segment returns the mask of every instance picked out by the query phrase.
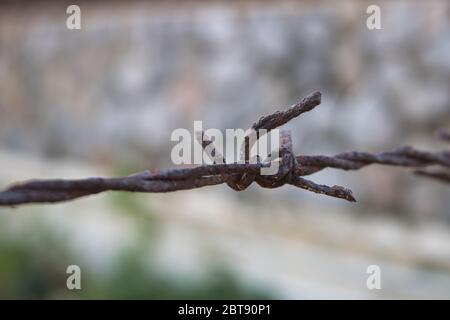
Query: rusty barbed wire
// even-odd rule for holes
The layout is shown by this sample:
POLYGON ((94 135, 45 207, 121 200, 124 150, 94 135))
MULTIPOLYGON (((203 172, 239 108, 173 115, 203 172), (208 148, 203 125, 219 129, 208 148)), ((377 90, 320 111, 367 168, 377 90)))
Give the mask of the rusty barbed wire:
MULTIPOLYGON (((48 180, 32 180, 14 184, 0 193, 0 206, 14 206, 29 203, 49 203, 66 201, 107 191, 116 191, 158 193, 192 189, 208 186, 224 184, 237 191, 244 190, 254 182, 264 188, 276 188, 288 184, 312 192, 342 199, 352 202, 356 201, 351 190, 341 186, 320 185, 304 178, 326 168, 345 170, 358 170, 372 164, 406 167, 415 169, 414 174, 450 183, 450 151, 432 152, 418 150, 412 147, 405 147, 390 151, 374 154, 363 152, 348 152, 330 156, 293 155, 291 132, 281 131, 281 141, 278 158, 267 161, 249 161, 249 151, 252 146, 249 135, 245 137, 241 150, 242 163, 225 163, 223 156, 218 153, 212 141, 202 133, 199 140, 203 148, 213 160, 213 164, 187 168, 179 168, 145 171, 123 177, 109 178, 97 177, 73 180, 54 179, 48 180), (260 175, 261 169, 270 166, 270 161, 279 161, 279 171, 273 175, 260 175), (427 168, 431 166, 441 167, 439 171, 432 171, 427 168)), ((302 114, 312 110, 321 103, 321 92, 314 92, 284 111, 279 111, 263 117, 252 126, 253 131, 261 129, 269 131, 279 127, 302 114)), ((442 129, 437 131, 437 137, 450 143, 450 133, 442 129)), ((260 138, 258 134, 253 142, 260 138)))

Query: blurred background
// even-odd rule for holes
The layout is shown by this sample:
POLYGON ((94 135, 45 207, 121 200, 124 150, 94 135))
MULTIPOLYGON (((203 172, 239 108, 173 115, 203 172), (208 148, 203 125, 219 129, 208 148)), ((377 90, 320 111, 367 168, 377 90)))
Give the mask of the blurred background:
MULTIPOLYGON (((146 169, 172 167, 170 134, 177 128, 193 129, 193 120, 203 120, 204 128, 247 128, 261 116, 285 108, 315 90, 322 91, 322 105, 285 126, 292 131, 295 153, 328 155, 351 150, 377 152, 407 144, 435 152, 448 147, 432 138, 436 127, 450 128, 450 4, 447 0, 417 1, 209 1, 89 1, 75 1, 81 8, 81 30, 67 30, 65 1, 5 1, 0 4, 0 188, 23 179, 125 175, 146 169), (381 6, 381 30, 368 30, 366 8, 372 3, 381 6)), ((165 194, 107 193, 57 205, 35 205, 0 209, 0 298, 204 298, 369 299, 450 298, 450 188, 438 182, 413 176, 407 169, 373 166, 357 172, 344 172, 328 169, 311 177, 315 182, 342 185, 353 189, 357 204, 306 192, 289 186, 267 191, 254 185, 239 194, 224 186, 165 194), (81 291, 66 289, 66 267, 73 264, 81 266, 81 291), (381 267, 381 290, 366 289, 367 267, 374 264, 381 267)))

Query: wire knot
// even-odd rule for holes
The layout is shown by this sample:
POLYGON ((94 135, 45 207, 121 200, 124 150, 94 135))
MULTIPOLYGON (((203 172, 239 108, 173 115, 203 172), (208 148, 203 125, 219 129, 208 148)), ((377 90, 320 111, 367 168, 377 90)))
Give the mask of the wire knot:
POLYGON ((281 146, 278 153, 279 157, 275 159, 271 160, 272 154, 268 157, 270 161, 266 163, 271 165, 268 169, 273 167, 272 161, 278 161, 278 169, 276 173, 272 174, 262 174, 261 169, 259 173, 248 173, 232 175, 227 179, 227 185, 234 190, 239 191, 245 190, 247 188, 255 181, 259 185, 264 188, 277 188, 292 182, 297 175, 297 171, 298 163, 292 149, 292 140, 290 132, 285 131, 281 131, 281 146))

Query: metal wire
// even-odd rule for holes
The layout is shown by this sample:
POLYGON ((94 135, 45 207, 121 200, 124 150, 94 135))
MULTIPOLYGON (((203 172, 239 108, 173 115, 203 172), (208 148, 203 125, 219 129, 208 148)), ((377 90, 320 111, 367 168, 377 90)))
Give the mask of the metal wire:
MULTIPOLYGON (((329 168, 344 170, 358 170, 372 164, 376 164, 415 168, 414 174, 438 180, 450 184, 450 151, 443 151, 434 153, 415 149, 411 147, 405 147, 390 151, 374 154, 363 152, 350 152, 329 156, 294 155, 292 148, 292 140, 289 132, 281 131, 281 145, 278 158, 270 161, 279 161, 279 171, 273 175, 260 175, 261 169, 271 165, 265 162, 250 163, 249 158, 250 143, 248 137, 243 144, 242 163, 226 163, 216 150, 212 142, 205 135, 201 135, 201 143, 204 149, 209 148, 209 154, 222 161, 209 165, 201 165, 196 167, 146 171, 123 177, 105 178, 100 177, 72 180, 57 179, 53 180, 32 180, 14 184, 0 193, 0 206, 15 206, 28 203, 50 203, 66 201, 107 191, 116 191, 158 193, 192 189, 224 183, 236 191, 244 190, 254 182, 264 188, 276 188, 288 184, 309 191, 353 202, 356 201, 351 190, 340 186, 319 185, 302 177, 329 168), (440 167, 439 171, 432 171, 426 168, 433 165, 440 167)), ((278 111, 262 118, 251 127, 255 130, 264 129, 268 131, 279 127, 302 114, 313 109, 321 103, 321 93, 314 92, 284 111, 278 111)), ((450 134, 442 129, 437 131, 437 137, 445 141, 450 142, 450 134)))

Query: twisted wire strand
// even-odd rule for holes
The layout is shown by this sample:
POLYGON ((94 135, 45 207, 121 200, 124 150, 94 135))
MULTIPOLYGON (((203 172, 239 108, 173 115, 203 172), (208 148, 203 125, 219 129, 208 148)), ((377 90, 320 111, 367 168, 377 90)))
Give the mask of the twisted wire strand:
MULTIPOLYGON (((248 134, 241 147, 241 158, 239 163, 227 163, 209 138, 203 132, 197 139, 212 160, 213 164, 187 168, 179 168, 145 171, 122 177, 108 178, 98 177, 70 180, 59 179, 41 180, 31 180, 14 184, 0 192, 0 206, 14 206, 30 203, 50 203, 67 201, 107 191, 142 192, 151 193, 171 192, 224 184, 237 191, 245 190, 254 182, 264 188, 277 188, 287 184, 312 192, 346 200, 352 202, 356 201, 351 190, 341 186, 321 185, 302 177, 313 174, 326 168, 345 170, 358 170, 372 164, 396 166, 417 169, 412 172, 418 175, 450 183, 450 151, 432 152, 422 151, 409 146, 376 154, 364 152, 348 152, 330 156, 293 155, 292 138, 289 132, 281 131, 281 144, 277 157, 265 159, 250 159, 250 151, 252 144, 260 138, 257 130, 264 129, 268 132, 279 127, 306 112, 313 110, 321 101, 321 93, 314 92, 289 108, 260 118, 249 130, 256 133, 256 139, 250 139, 248 134), (271 161, 277 161, 279 166, 277 173, 270 175, 262 175, 260 169, 271 166, 271 161), (428 166, 438 166, 439 170, 429 170, 428 166)), ((450 133, 440 128, 435 135, 443 141, 450 142, 450 133)))

